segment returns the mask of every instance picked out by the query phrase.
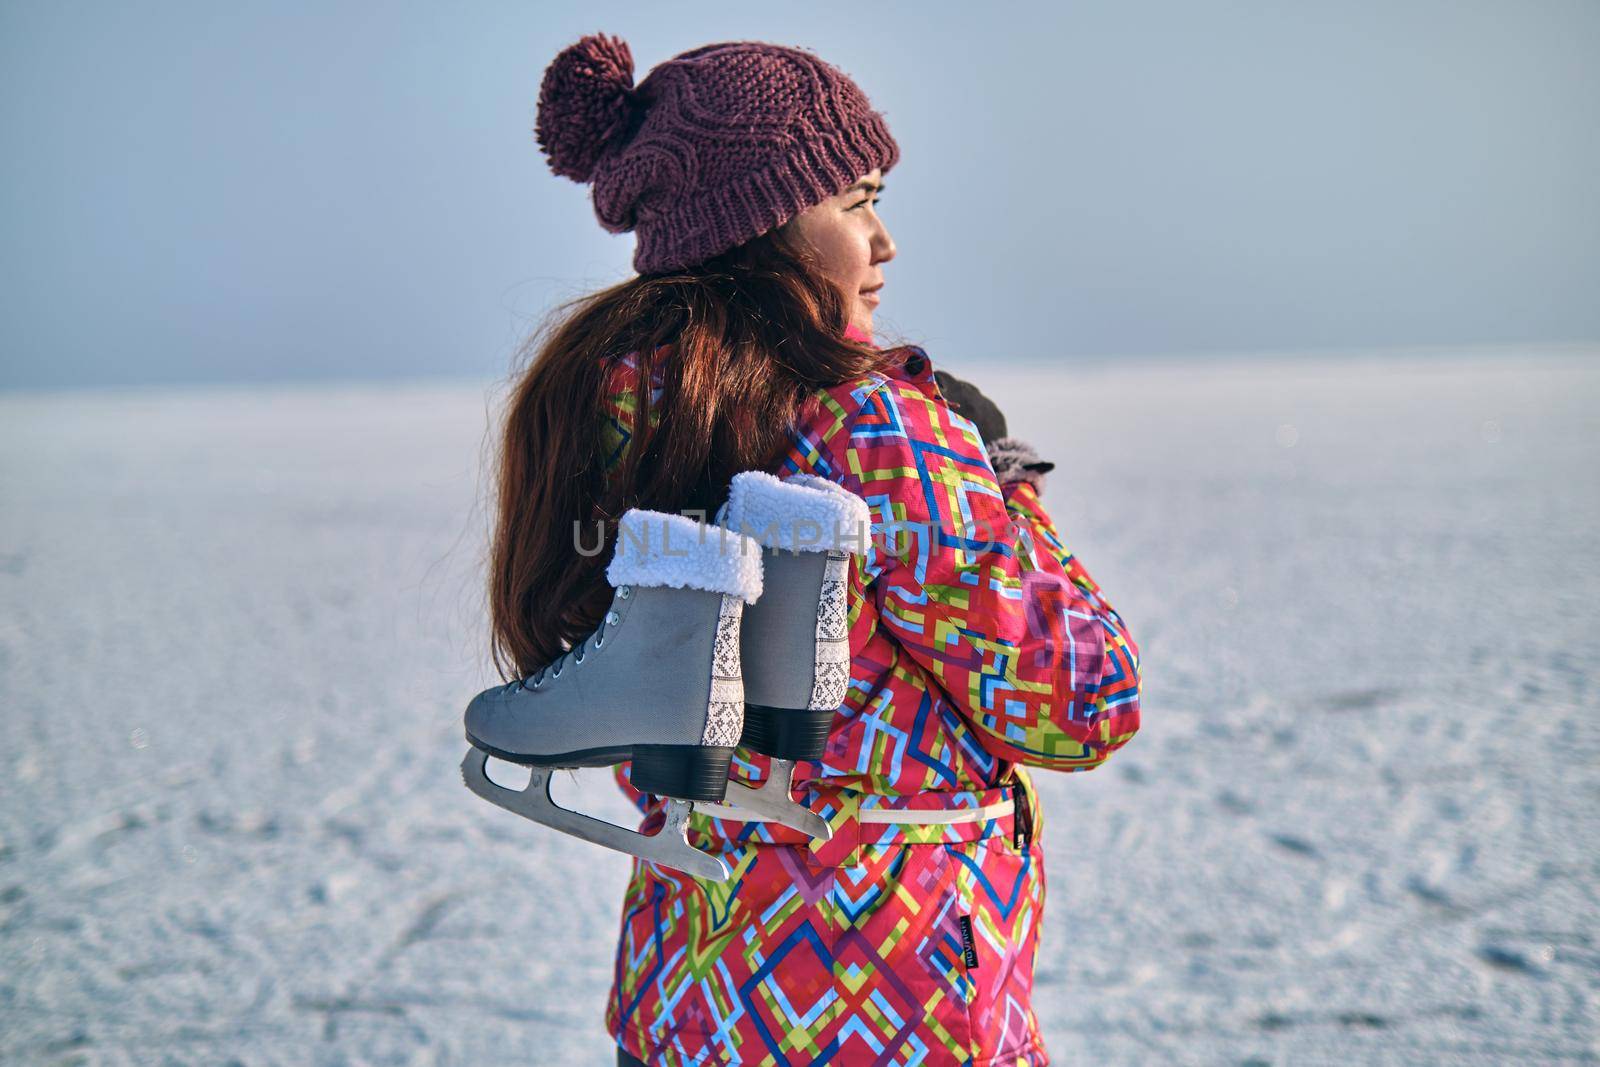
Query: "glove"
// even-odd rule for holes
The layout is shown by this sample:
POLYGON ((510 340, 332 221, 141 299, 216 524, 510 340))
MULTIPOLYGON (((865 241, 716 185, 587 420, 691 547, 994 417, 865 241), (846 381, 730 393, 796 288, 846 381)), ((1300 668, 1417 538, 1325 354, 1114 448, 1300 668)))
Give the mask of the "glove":
POLYGON ((1006 418, 998 407, 974 385, 940 369, 935 369, 934 376, 940 390, 953 410, 974 423, 984 444, 1000 485, 1027 480, 1041 495, 1044 491, 1044 475, 1054 469, 1055 464, 1041 459, 1031 445, 1020 439, 1008 436, 1006 418))
POLYGON ((1042 495, 1044 491, 1045 474, 1054 469, 1055 463, 1041 460, 1031 445, 1021 439, 1007 436, 986 443, 989 459, 996 472, 998 482, 1003 486, 1009 483, 1026 481, 1033 485, 1036 491, 1042 495))

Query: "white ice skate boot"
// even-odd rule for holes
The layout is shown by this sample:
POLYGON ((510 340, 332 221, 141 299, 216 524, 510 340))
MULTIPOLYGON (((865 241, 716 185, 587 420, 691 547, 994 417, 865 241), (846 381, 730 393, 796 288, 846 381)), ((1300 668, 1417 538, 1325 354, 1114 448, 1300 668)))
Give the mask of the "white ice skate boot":
POLYGON ((731 757, 742 733, 744 698, 740 661, 740 629, 743 610, 761 595, 763 570, 760 545, 734 532, 681 515, 632 508, 623 515, 607 577, 615 592, 601 626, 568 651, 527 678, 487 690, 472 701, 465 714, 466 737, 472 746, 461 766, 465 784, 480 797, 520 815, 591 842, 718 882, 730 874, 721 860, 688 844, 686 830, 692 803, 724 800, 731 757), (665 827, 650 836, 558 806, 548 793, 553 769, 612 765, 632 759, 631 781, 636 788, 668 799, 665 827), (488 755, 533 767, 530 783, 522 792, 494 784, 484 772, 488 755))
POLYGON ((846 595, 849 554, 865 554, 870 543, 870 511, 862 498, 825 478, 796 474, 785 480, 766 472, 748 471, 733 476, 728 504, 718 513, 718 521, 735 533, 752 537, 763 545, 763 594, 744 614, 741 630, 742 660, 746 704, 741 745, 771 758, 771 774, 757 788, 732 780, 725 803, 827 841, 832 835, 826 820, 791 798, 794 761, 821 759, 835 713, 846 698, 850 663, 846 595))

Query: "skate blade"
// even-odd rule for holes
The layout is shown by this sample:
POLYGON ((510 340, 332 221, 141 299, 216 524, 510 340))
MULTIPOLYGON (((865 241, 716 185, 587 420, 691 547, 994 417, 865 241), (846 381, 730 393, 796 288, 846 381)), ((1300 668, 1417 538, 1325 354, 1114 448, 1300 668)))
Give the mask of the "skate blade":
POLYGON ((528 787, 520 791, 495 784, 486 774, 488 754, 470 747, 460 767, 464 784, 477 796, 503 809, 598 845, 711 881, 726 882, 730 876, 729 868, 717 857, 693 847, 687 837, 690 802, 668 796, 665 825, 655 834, 647 835, 557 805, 549 794, 551 772, 559 768, 533 767, 528 787))
POLYGON ((774 758, 771 762, 770 776, 759 785, 754 787, 730 778, 724 805, 696 804, 696 811, 720 818, 743 819, 741 812, 755 814, 825 842, 831 840, 833 829, 826 819, 795 801, 790 794, 794 761, 774 758))

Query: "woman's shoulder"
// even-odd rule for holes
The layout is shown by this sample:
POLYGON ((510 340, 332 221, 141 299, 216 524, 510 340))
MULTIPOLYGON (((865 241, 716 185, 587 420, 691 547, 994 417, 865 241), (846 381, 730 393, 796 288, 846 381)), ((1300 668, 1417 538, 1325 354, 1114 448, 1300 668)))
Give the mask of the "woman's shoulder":
MULTIPOLYGON (((858 408, 876 391, 896 383, 908 383, 932 395, 939 395, 932 361, 924 348, 907 343, 883 350, 884 359, 875 368, 845 381, 815 388, 810 399, 825 404, 830 399, 837 403, 855 403, 858 408)), ((664 344, 655 349, 647 361, 643 350, 633 350, 608 356, 603 360, 605 388, 608 393, 630 391, 637 386, 647 362, 652 389, 659 391, 663 383, 664 368, 670 357, 671 346, 664 344)))
POLYGON ((814 471, 845 483, 882 459, 861 449, 897 437, 921 436, 923 424, 943 419, 932 408, 947 406, 934 379, 931 361, 923 350, 915 345, 885 352, 891 358, 849 380, 815 389, 797 413, 788 465, 794 469, 814 471))
POLYGON ((893 379, 889 374, 879 370, 872 370, 842 382, 815 388, 802 404, 796 417, 798 435, 814 439, 826 439, 834 437, 845 431, 869 404, 872 396, 887 386, 893 379))
MULTIPOLYGON (((883 432, 884 411, 903 410, 907 404, 946 403, 935 380, 932 360, 920 345, 907 344, 883 349, 883 358, 871 368, 844 381, 815 387, 802 400, 794 415, 793 436, 802 453, 825 443, 840 443, 848 439, 862 421, 872 423, 876 434, 883 432)), ((618 453, 637 430, 637 396, 647 365, 649 370, 651 423, 659 422, 664 366, 670 358, 670 345, 662 345, 647 356, 642 349, 619 353, 606 358, 603 390, 605 398, 603 405, 609 423, 611 452, 618 453)))
POLYGON ((921 398, 946 403, 935 378, 932 360, 921 346, 903 345, 885 352, 886 360, 877 368, 844 382, 820 388, 814 392, 803 423, 814 426, 839 427, 854 420, 872 407, 874 398, 886 393, 896 400, 921 398))

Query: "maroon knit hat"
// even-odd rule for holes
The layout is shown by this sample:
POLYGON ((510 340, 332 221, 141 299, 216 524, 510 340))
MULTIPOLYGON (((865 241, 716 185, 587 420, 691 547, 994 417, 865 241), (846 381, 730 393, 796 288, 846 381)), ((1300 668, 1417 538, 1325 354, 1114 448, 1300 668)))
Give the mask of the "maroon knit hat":
POLYGON ((841 191, 875 168, 888 172, 900 155, 883 119, 849 77, 807 50, 744 40, 700 46, 661 63, 635 88, 631 50, 622 39, 594 33, 563 50, 546 70, 540 91, 535 133, 554 173, 593 185, 593 205, 602 225, 612 233, 636 231, 635 269, 643 275, 692 266, 764 233, 841 191))

